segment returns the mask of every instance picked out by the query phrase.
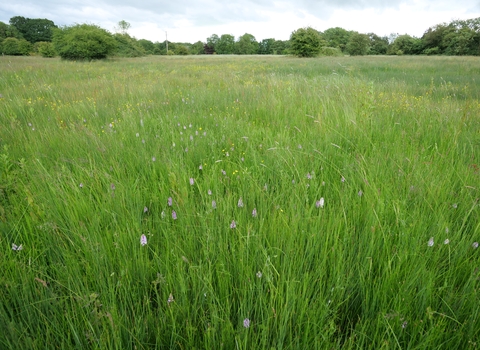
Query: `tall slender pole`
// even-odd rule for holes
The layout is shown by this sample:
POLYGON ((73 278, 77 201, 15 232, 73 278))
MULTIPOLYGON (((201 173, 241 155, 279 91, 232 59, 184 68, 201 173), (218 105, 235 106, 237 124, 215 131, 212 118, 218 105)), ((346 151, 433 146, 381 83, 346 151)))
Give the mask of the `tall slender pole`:
POLYGON ((167 31, 165 31, 166 35, 166 52, 168 56, 168 42, 167 35, 167 31))

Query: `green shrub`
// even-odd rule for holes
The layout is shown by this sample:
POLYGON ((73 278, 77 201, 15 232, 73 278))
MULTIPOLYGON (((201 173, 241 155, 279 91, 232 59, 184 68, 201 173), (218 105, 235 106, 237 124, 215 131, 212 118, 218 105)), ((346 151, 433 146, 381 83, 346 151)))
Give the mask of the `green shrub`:
POLYGON ((138 57, 145 56, 146 53, 144 48, 135 39, 131 37, 127 34, 122 34, 118 33, 113 36, 117 44, 117 49, 115 55, 123 57, 138 57))
POLYGON ((329 47, 322 47, 320 50, 320 55, 325 56, 337 56, 335 57, 345 56, 339 48, 329 47))
POLYGON ((439 48, 438 47, 435 47, 431 48, 425 49, 423 53, 427 55, 439 55, 441 53, 439 48))
POLYGON ((318 31, 310 27, 305 28, 301 28, 293 32, 290 37, 291 47, 291 53, 296 56, 303 57, 312 57, 316 56, 319 52, 322 45, 322 40, 318 31))
POLYGON ((178 55, 188 55, 188 51, 187 47, 186 47, 182 45, 178 45, 175 50, 175 54, 178 55))
POLYGON ((30 52, 32 48, 32 45, 27 41, 23 39, 19 39, 11 37, 5 39, 2 43, 2 54, 7 55, 29 55, 30 52))
POLYGON ((56 53, 52 43, 50 42, 37 42, 35 45, 36 51, 43 57, 49 58, 54 57, 55 57, 56 53))
POLYGON ((96 25, 86 24, 77 24, 72 26, 68 26, 58 29, 54 29, 53 40, 53 45, 55 50, 62 59, 79 60, 103 59, 110 55, 114 54, 117 47, 117 43, 110 33, 96 25))

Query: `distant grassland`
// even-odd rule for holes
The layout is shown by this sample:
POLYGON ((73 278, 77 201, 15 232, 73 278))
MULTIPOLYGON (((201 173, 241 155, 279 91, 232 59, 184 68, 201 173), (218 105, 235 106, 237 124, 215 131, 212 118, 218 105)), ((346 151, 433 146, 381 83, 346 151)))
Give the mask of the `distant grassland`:
POLYGON ((352 57, 304 59, 263 56, 152 57, 88 62, 72 62, 34 57, 1 57, 0 62, 0 349, 235 349, 450 349, 479 347, 480 333, 480 209, 480 61, 473 57, 352 57))

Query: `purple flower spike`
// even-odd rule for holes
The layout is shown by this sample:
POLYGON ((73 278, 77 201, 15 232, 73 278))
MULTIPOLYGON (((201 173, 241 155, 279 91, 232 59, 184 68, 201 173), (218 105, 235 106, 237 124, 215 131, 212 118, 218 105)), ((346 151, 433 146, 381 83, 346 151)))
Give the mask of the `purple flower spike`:
POLYGON ((143 235, 142 233, 140 240, 141 245, 144 246, 147 244, 147 238, 144 233, 143 235))
POLYGON ((235 229, 236 228, 236 224, 234 220, 233 220, 230 226, 231 229, 235 229))
POLYGON ((255 217, 257 217, 258 213, 257 215, 257 210, 255 207, 252 212, 252 216, 255 217))
POLYGON ((177 215, 175 211, 172 211, 172 216, 173 220, 177 220, 177 215))
POLYGON ((243 325, 245 328, 249 328, 250 327, 250 323, 251 323, 249 319, 247 317, 245 320, 244 318, 243 325))
POLYGON ((172 206, 172 201, 173 203, 172 197, 169 197, 167 201, 168 205, 168 206, 172 206))

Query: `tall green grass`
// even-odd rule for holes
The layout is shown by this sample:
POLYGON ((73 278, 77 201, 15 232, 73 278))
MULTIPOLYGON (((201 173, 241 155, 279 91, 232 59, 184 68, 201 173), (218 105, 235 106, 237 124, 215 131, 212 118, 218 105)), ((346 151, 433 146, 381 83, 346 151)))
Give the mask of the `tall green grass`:
POLYGON ((479 60, 468 57, 391 57, 298 59, 263 57, 154 57, 93 62, 70 62, 29 57, 0 57, 0 289, 0 349, 92 348, 131 349, 167 348, 178 349, 324 349, 339 348, 434 349, 475 348, 480 336, 479 260, 480 216, 478 205, 480 176, 479 60), (146 235, 147 245, 141 245, 141 236, 146 235))

